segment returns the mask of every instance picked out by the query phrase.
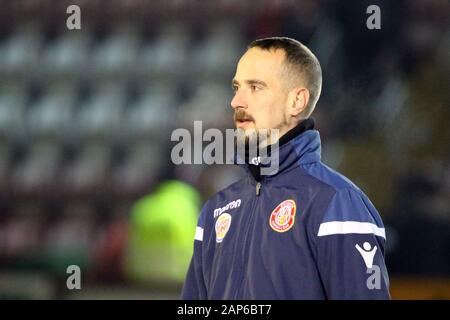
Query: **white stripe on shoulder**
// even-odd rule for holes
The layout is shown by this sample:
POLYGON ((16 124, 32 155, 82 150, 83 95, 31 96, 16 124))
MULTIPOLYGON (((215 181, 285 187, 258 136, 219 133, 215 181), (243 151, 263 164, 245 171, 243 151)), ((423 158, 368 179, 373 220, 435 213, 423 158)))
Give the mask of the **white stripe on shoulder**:
POLYGON ((378 228, 375 224, 366 222, 348 221, 332 221, 323 223, 319 226, 318 236, 324 236, 338 234, 352 234, 350 233, 359 234, 374 234, 383 238, 386 239, 385 232, 385 228, 378 228))
POLYGON ((196 229, 195 236, 195 240, 202 241, 203 241, 203 228, 197 226, 196 229))

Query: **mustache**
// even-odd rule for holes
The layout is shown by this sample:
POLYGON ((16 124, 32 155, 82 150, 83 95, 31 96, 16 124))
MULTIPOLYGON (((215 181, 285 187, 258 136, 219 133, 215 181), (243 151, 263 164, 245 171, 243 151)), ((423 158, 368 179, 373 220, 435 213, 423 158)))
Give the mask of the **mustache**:
POLYGON ((254 121, 254 118, 250 115, 247 114, 244 110, 240 109, 236 111, 235 110, 234 117, 234 121, 254 121))

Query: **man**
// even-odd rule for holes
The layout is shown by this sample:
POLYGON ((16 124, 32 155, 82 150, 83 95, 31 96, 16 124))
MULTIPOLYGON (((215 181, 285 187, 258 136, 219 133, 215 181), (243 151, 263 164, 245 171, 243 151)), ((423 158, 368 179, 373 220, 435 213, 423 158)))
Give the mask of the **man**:
POLYGON ((319 134, 314 128, 314 122, 310 117, 320 96, 322 77, 319 61, 308 48, 296 40, 276 37, 253 41, 240 60, 232 83, 235 94, 231 102, 237 127, 249 133, 263 129, 279 129, 278 153, 279 167, 275 174, 261 176, 261 165, 247 159, 246 177, 221 191, 206 202, 199 217, 194 244, 194 252, 182 293, 183 299, 389 299, 388 279, 384 258, 385 230, 379 214, 365 194, 348 179, 320 162, 321 144, 319 134))

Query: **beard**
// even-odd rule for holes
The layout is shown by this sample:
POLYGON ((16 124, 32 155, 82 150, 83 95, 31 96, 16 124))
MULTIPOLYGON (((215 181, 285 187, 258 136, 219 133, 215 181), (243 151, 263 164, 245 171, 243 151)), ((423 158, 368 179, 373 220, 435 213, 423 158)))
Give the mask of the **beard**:
MULTIPOLYGON (((249 129, 237 128, 235 134, 235 149, 241 159, 245 159, 246 164, 247 163, 256 157, 265 156, 270 153, 271 144, 278 141, 279 137, 279 129, 263 129, 253 128, 249 129)), ((255 123, 254 118, 242 109, 237 109, 234 114, 234 118, 235 122, 244 121, 251 121, 255 123)))
POLYGON ((278 141, 278 129, 272 129, 271 130, 265 129, 253 129, 245 130, 241 128, 238 128, 235 133, 235 149, 240 159, 245 159, 245 162, 251 164, 258 165, 260 157, 264 157, 270 154, 272 146, 271 141, 278 141), (258 160, 255 164, 256 158, 258 160))

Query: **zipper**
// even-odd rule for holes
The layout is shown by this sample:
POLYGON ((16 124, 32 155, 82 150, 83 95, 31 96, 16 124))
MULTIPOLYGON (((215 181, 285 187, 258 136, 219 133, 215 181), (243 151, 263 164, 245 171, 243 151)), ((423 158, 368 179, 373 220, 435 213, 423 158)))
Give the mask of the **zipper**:
POLYGON ((259 196, 261 187, 261 185, 262 187, 261 182, 257 182, 256 187, 256 196, 259 196))
MULTIPOLYGON (((249 232, 251 227, 254 222, 254 218, 257 205, 258 199, 262 185, 262 183, 258 181, 255 186, 256 196, 258 196, 253 199, 252 207, 246 228, 245 237, 243 243, 244 244, 243 249, 243 257, 242 274, 241 281, 238 283, 242 284, 245 272, 245 269, 248 264, 247 258, 247 252, 250 244, 249 243, 249 232)), ((239 299, 238 296, 242 291, 243 287, 242 286, 237 288, 235 295, 235 299, 239 299)))

